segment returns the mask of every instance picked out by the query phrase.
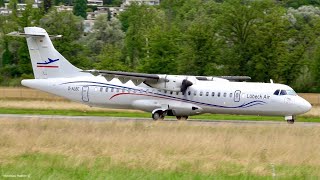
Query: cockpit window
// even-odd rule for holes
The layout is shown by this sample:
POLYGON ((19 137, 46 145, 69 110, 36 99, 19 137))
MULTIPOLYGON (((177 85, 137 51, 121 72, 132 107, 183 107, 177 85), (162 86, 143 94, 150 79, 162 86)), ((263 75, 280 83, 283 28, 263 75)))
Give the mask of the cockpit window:
POLYGON ((295 91, 293 90, 286 90, 287 94, 290 95, 295 95, 293 96, 297 95, 295 91))
POLYGON ((291 95, 295 96, 296 94, 297 93, 293 90, 279 90, 279 89, 275 91, 274 94, 275 95, 291 95))
POLYGON ((281 91, 279 89, 275 91, 274 94, 275 95, 279 95, 279 91, 281 91))
POLYGON ((280 95, 287 95, 287 94, 286 90, 281 90, 280 95))

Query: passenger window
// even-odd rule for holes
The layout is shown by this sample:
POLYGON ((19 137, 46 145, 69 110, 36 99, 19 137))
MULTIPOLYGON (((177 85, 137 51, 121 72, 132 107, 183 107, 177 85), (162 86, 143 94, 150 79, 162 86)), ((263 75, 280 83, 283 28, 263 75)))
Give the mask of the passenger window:
POLYGON ((215 92, 212 92, 212 96, 214 97, 215 96, 215 92))
POLYGON ((233 94, 231 93, 230 93, 229 96, 231 99, 233 94))
POLYGON ((288 93, 284 90, 281 90, 280 95, 286 95, 288 93))
POLYGON ((191 91, 188 91, 188 95, 190 96, 191 95, 191 91))
POLYGON ((164 91, 165 95, 167 92, 165 89, 164 91))
POLYGON ((117 88, 116 91, 118 93, 120 89, 117 88))
POLYGON ((222 93, 218 92, 217 96, 220 97, 220 94, 222 93))
POLYGON ((202 90, 200 93, 200 96, 204 95, 203 94, 202 90))
POLYGON ((279 91, 281 91, 279 89, 275 91, 274 94, 275 95, 279 95, 279 91))
POLYGON ((223 97, 226 97, 227 93, 225 93, 224 92, 223 97))
POLYGON ((198 95, 197 94, 196 90, 195 92, 194 90, 194 96, 198 95))
POLYGON ((209 92, 206 92, 206 96, 209 96, 209 92))
POLYGON ((114 88, 111 88, 111 92, 113 92, 114 88))
POLYGON ((173 91, 171 91, 170 93, 172 96, 173 92, 173 91))
POLYGON ((179 95, 179 92, 176 92, 176 95, 179 95))
POLYGON ((106 87, 105 92, 108 92, 108 87, 106 87))
POLYGON ((103 87, 101 87, 100 90, 101 93, 103 91, 103 87))

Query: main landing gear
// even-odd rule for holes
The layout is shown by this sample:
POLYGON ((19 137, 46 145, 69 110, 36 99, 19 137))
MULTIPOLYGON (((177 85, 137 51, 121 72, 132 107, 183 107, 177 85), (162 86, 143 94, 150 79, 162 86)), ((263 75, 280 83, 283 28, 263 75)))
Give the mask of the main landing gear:
MULTIPOLYGON (((174 116, 173 115, 172 111, 168 110, 157 110, 153 112, 152 115, 152 119, 155 121, 159 120, 163 120, 166 115, 170 116, 174 116)), ((187 120, 188 118, 188 116, 176 116, 177 120, 187 120)))
POLYGON ((285 116, 285 120, 287 120, 287 123, 290 124, 294 124, 295 120, 295 117, 293 116, 285 116))
POLYGON ((165 116, 166 113, 164 111, 158 110, 159 111, 155 111, 152 115, 152 119, 156 121, 157 120, 163 120, 165 116))

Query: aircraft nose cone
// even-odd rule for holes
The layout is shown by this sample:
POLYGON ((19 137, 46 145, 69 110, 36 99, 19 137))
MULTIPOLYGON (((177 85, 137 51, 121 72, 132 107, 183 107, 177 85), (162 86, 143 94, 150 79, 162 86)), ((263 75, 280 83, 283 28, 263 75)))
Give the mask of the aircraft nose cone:
POLYGON ((300 106, 302 113, 305 113, 311 110, 312 106, 309 102, 303 99, 300 106))

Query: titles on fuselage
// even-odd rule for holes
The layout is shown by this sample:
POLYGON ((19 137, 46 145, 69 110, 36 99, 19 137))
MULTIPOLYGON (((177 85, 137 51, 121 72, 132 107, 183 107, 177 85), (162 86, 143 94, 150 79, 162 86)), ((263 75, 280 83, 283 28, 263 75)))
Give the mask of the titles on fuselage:
POLYGON ((269 99, 270 97, 270 95, 263 94, 265 95, 261 94, 247 94, 247 99, 269 99))

